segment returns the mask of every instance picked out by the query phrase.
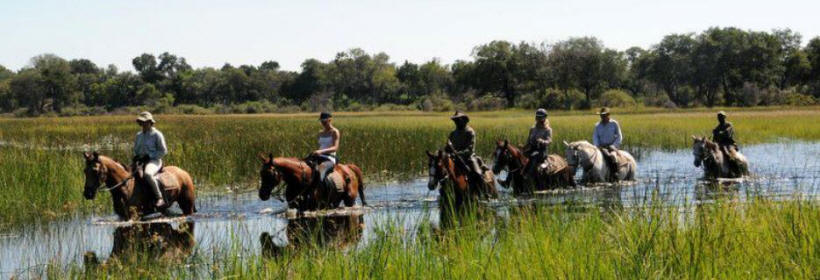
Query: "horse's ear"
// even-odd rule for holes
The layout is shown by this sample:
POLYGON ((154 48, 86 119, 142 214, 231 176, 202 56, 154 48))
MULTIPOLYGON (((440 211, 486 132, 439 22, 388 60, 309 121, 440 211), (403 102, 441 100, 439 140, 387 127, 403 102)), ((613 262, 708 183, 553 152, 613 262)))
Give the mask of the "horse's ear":
POLYGON ((506 138, 503 143, 503 144, 505 147, 509 145, 509 142, 506 138))
POLYGON ((694 135, 691 135, 691 138, 696 141, 700 139, 694 135))
POLYGON ((88 152, 83 152, 83 155, 86 160, 91 160, 91 154, 88 152))
POLYGON ((435 156, 428 150, 425 151, 427 156, 430 158, 434 158, 435 156))
POLYGON ((438 157, 442 157, 443 156, 443 152, 442 150, 438 150, 437 155, 438 157))
POLYGON ((99 153, 96 151, 95 150, 92 154, 93 158, 92 157, 93 161, 99 161, 99 153))
POLYGON ((269 153, 268 156, 269 161, 272 162, 273 162, 274 157, 272 153, 269 153))
POLYGON ((268 161, 268 160, 264 154, 260 152, 259 154, 258 152, 258 157, 263 163, 267 163, 268 161))
POLYGON ((570 146, 568 142, 565 140, 563 140, 563 144, 566 146, 570 146))

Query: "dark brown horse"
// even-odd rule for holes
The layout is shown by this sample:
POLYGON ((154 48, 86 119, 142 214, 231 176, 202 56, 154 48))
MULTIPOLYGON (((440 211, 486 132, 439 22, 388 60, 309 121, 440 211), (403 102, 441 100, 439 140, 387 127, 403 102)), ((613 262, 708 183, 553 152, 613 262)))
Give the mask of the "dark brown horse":
POLYGON ((123 220, 130 220, 137 219, 144 215, 160 211, 164 211, 177 201, 184 215, 190 215, 196 212, 195 203, 195 187, 190 175, 185 171, 174 166, 165 166, 159 174, 158 180, 164 188, 166 207, 161 209, 155 209, 153 193, 141 184, 132 179, 132 172, 125 165, 105 156, 100 155, 96 152, 91 153, 85 152, 84 156, 86 163, 84 171, 86 179, 83 195, 88 200, 94 199, 99 189, 110 190, 115 213, 123 220))
POLYGON ((535 190, 543 190, 552 188, 574 186, 576 185, 573 176, 573 172, 564 159, 560 156, 552 154, 548 156, 546 169, 537 168, 534 170, 526 170, 529 163, 529 159, 526 154, 514 145, 510 144, 507 140, 499 140, 494 154, 494 159, 493 172, 497 174, 502 170, 506 169, 508 173, 508 180, 516 194, 529 193, 535 190))
POLYGON ((435 155, 427 150, 429 173, 428 190, 434 190, 440 185, 439 191, 440 206, 443 208, 447 207, 460 208, 466 203, 471 203, 479 199, 498 198, 498 193, 495 187, 494 178, 492 171, 488 171, 484 172, 484 177, 479 180, 475 179, 471 180, 468 172, 465 167, 459 167, 458 160, 455 156, 440 150, 435 155))
POLYGON ((269 199, 274 188, 283 182, 286 184, 285 197, 288 207, 302 211, 333 208, 338 207, 343 201, 346 207, 354 206, 356 198, 360 197, 362 205, 367 205, 365 198, 363 177, 361 169, 354 164, 337 164, 334 168, 334 172, 327 176, 337 176, 343 185, 341 192, 327 188, 320 187, 315 171, 308 162, 297 158, 273 157, 271 153, 267 157, 259 154, 263 164, 260 171, 261 181, 259 192, 260 199, 265 200, 269 199))

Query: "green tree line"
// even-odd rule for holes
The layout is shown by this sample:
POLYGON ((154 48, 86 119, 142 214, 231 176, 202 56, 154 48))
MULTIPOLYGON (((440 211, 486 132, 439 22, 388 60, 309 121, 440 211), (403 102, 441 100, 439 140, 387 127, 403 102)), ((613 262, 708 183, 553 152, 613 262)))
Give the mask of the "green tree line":
POLYGON ((284 71, 275 60, 252 65, 192 68, 183 57, 168 53, 139 55, 131 61, 136 72, 120 71, 113 65, 101 67, 86 59, 67 60, 51 54, 44 54, 32 58, 30 64, 15 72, 0 65, 0 111, 17 115, 61 114, 68 115, 134 111, 146 108, 164 112, 198 113, 217 112, 242 113, 288 111, 399 109, 440 110, 464 109, 485 110, 509 107, 570 109, 597 106, 653 106, 664 107, 805 105, 816 104, 820 96, 820 37, 812 38, 804 47, 801 35, 788 29, 766 32, 714 27, 700 33, 670 34, 648 49, 633 47, 623 51, 608 48, 595 37, 577 37, 551 44, 522 42, 494 41, 474 47, 471 60, 459 60, 447 66, 436 59, 420 64, 405 62, 396 65, 385 53, 370 54, 357 48, 341 52, 327 63, 313 58, 303 61, 300 71, 284 71))

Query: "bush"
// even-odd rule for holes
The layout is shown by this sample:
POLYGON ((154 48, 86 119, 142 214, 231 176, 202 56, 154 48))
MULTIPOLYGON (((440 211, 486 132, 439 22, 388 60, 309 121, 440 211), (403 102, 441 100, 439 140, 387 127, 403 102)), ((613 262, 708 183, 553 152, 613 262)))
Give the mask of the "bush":
POLYGON ((210 114, 214 113, 214 110, 196 105, 186 104, 180 104, 175 107, 175 111, 182 114, 194 114, 199 115, 210 114))
POLYGON ((544 90, 520 95, 516 100, 516 106, 528 109, 542 108, 551 109, 565 109, 580 108, 585 101, 585 96, 580 91, 576 90, 563 91, 555 88, 549 88, 544 90))
POLYGON ((471 111, 485 111, 502 109, 507 107, 507 101, 503 98, 496 95, 491 94, 487 94, 476 99, 470 100, 467 104, 467 109, 471 111))
POLYGON ((786 92, 783 104, 785 105, 798 106, 806 106, 813 105, 817 104, 817 100, 811 96, 795 92, 786 92))
POLYGON ((622 90, 616 89, 611 89, 604 92, 601 96, 598 101, 601 106, 612 107, 633 107, 637 106, 637 101, 627 93, 622 90))
POLYGON ((93 107, 89 107, 83 104, 72 105, 74 106, 63 107, 61 110, 59 116, 82 116, 99 115, 106 114, 107 112, 104 107, 98 106, 93 107))
POLYGON ((429 112, 430 111, 444 112, 445 111, 454 111, 455 106, 452 100, 441 94, 435 94, 420 98, 421 102, 416 106, 420 110, 429 112))

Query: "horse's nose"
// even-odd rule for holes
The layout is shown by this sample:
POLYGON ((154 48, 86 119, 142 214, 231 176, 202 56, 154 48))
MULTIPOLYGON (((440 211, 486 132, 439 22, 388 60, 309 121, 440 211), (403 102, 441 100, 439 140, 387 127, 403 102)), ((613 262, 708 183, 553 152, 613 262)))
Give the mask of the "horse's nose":
POLYGON ((698 160, 695 160, 694 162, 694 166, 696 167, 700 167, 700 163, 702 163, 698 160))

